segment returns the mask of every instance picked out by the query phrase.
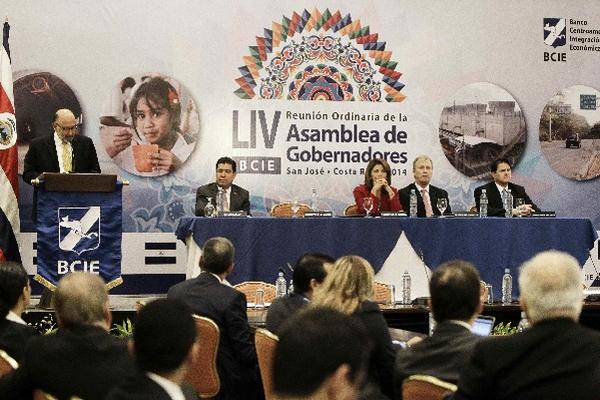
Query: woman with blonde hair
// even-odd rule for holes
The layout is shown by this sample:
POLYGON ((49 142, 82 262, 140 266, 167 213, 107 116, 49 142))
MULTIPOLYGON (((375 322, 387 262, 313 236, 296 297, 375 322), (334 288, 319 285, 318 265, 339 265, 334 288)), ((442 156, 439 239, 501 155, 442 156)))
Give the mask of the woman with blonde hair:
POLYGON ((374 273, 371 264, 361 256, 349 255, 338 259, 330 269, 322 285, 316 289, 311 304, 315 306, 327 306, 352 316, 363 323, 369 333, 373 343, 373 352, 370 357, 369 368, 369 386, 367 390, 369 399, 384 399, 393 397, 393 378, 394 362, 396 350, 393 345, 386 322, 377 304, 372 302, 374 273))

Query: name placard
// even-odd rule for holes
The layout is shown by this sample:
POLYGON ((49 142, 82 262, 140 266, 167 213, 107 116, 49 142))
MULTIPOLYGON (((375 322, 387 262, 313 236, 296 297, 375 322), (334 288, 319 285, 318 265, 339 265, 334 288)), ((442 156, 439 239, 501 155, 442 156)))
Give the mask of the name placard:
POLYGON ((479 213, 475 212, 465 211, 454 211, 453 213, 454 217, 479 217, 479 213))
POLYGON ((554 211, 541 211, 539 212, 535 212, 530 215, 530 217, 537 218, 552 218, 556 217, 556 212, 554 211))
POLYGON ((409 216, 404 212, 396 211, 384 211, 379 215, 383 218, 392 218, 405 217, 409 216))
POLYGON ((304 217, 307 218, 329 218, 333 217, 333 212, 331 211, 308 211, 304 213, 304 217))
POLYGON ((221 217, 225 217, 223 218, 234 217, 245 217, 246 215, 247 214, 243 211, 224 211, 223 213, 218 216, 221 217))

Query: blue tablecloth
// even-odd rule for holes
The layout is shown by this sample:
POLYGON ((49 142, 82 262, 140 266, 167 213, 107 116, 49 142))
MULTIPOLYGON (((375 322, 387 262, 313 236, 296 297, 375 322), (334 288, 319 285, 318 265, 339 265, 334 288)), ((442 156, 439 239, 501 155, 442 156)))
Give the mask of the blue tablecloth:
MULTIPOLYGON (((199 247, 211 236, 224 236, 231 240, 236 248, 236 266, 229 280, 234 283, 250 280, 275 281, 279 268, 286 268, 287 263, 293 264, 298 257, 306 252, 321 252, 337 257, 348 254, 360 255, 370 261, 376 272, 380 269, 403 231, 417 253, 422 255, 425 262, 431 269, 446 261, 459 258, 473 262, 480 271, 482 279, 489 282, 500 282, 505 268, 510 268, 514 277, 518 276, 518 268, 521 263, 540 251, 554 249, 571 253, 583 266, 589 255, 589 250, 593 248, 597 235, 590 220, 578 218, 427 218, 297 218, 215 218, 187 217, 181 219, 176 235, 184 241, 191 233, 199 247)), ((493 287, 496 293, 500 288, 493 287)))

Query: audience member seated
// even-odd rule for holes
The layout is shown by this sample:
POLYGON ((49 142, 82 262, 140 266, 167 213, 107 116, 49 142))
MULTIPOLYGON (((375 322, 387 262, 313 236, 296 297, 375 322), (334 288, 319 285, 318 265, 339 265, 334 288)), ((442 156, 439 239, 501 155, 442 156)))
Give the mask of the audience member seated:
POLYGON ((182 386, 187 371, 196 354, 199 345, 196 341, 196 328, 189 308, 179 301, 168 299, 159 299, 148 304, 141 309, 137 316, 133 337, 133 342, 130 342, 130 350, 133 354, 138 368, 138 374, 111 391, 106 400, 190 400, 199 398, 191 387, 182 386))
POLYGON ((471 331, 471 326, 474 320, 483 308, 480 293, 480 280, 478 272, 470 262, 455 260, 443 264, 433 271, 429 284, 430 297, 430 305, 436 324, 433 334, 411 347, 398 351, 395 368, 395 383, 396 399, 402 399, 402 383, 408 376, 417 374, 430 375, 447 382, 457 383, 461 369, 466 363, 478 338, 471 331))
POLYGON ((285 320, 293 315, 304 306, 309 303, 312 298, 314 289, 322 283, 327 273, 325 266, 327 264, 333 264, 335 260, 329 256, 323 254, 313 253, 307 253, 297 261, 293 271, 293 277, 294 291, 286 296, 275 299, 269 308, 266 319, 266 328, 273 333, 278 334, 280 326, 285 320))
POLYGON ((326 307, 311 307, 303 310, 292 317, 283 324, 274 358, 273 372, 274 388, 279 400, 356 400, 365 377, 370 349, 370 341, 364 326, 355 320, 342 313, 326 307))
POLYGON ((353 193, 359 213, 366 214, 365 205, 365 198, 370 199, 372 208, 369 215, 378 215, 383 211, 401 211, 402 209, 397 189, 391 186, 391 170, 389 165, 386 160, 382 159, 374 158, 368 164, 365 171, 364 184, 358 186, 354 189, 353 193))
POLYGON ((27 273, 20 263, 9 261, 0 262, 0 349, 5 351, 7 354, 20 363, 22 359, 25 345, 29 339, 35 335, 35 330, 26 324, 21 315, 29 303, 31 292, 27 273))
POLYGON ((583 279, 581 269, 576 260, 568 254, 556 251, 547 251, 539 254, 522 265, 519 277, 520 304, 533 327, 512 336, 492 338, 478 342, 460 377, 455 399, 543 399, 547 400, 570 399, 585 400, 598 399, 600 394, 600 333, 583 327, 577 323, 581 312, 583 296, 582 289, 583 279))
POLYGON ((67 398, 74 396, 87 400, 103 400, 110 390, 135 372, 135 366, 127 350, 126 342, 108 334, 112 319, 108 302, 108 297, 104 281, 98 276, 90 273, 76 272, 65 276, 60 280, 54 295, 54 302, 59 329, 56 334, 31 338, 27 345, 22 363, 18 369, 0 380, 0 399, 31 399, 33 389, 40 389, 58 398, 67 398))
POLYGON ((316 306, 327 306, 352 316, 363 324, 366 328, 374 345, 370 359, 369 372, 369 383, 361 397, 370 400, 391 398, 393 393, 393 370, 396 351, 393 345, 386 322, 377 304, 369 300, 373 295, 373 269, 368 261, 358 256, 351 255, 339 258, 330 269, 323 283, 315 292, 312 303, 316 306))
POLYGON ((182 300, 196 314, 210 318, 220 327, 220 340, 217 358, 217 366, 221 383, 220 391, 216 398, 236 400, 243 399, 252 399, 260 395, 262 388, 260 380, 256 353, 246 311, 247 303, 246 297, 243 293, 232 288, 224 279, 232 272, 234 263, 234 246, 227 238, 215 237, 207 240, 203 247, 199 264, 201 271, 198 277, 180 283, 170 288, 168 292, 168 298, 182 300))

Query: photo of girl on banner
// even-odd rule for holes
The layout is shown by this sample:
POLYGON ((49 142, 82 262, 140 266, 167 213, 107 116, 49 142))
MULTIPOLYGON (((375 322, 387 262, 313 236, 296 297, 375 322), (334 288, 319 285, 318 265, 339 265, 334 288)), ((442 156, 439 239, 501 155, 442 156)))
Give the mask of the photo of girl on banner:
POLYGON ((160 76, 145 75, 138 79, 131 77, 124 78, 117 87, 105 112, 100 118, 101 128, 101 136, 106 152, 120 168, 140 176, 161 176, 178 170, 194 150, 199 128, 199 120, 195 103, 176 81, 160 76))

